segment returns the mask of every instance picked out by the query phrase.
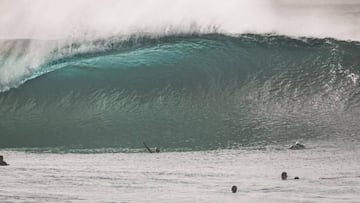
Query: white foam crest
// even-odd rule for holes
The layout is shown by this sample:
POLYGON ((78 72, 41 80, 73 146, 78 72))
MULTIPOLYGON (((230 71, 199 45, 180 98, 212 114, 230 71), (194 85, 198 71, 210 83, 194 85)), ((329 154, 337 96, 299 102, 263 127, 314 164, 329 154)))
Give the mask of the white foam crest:
POLYGON ((0 44, 0 92, 8 90, 9 88, 17 86, 24 76, 30 75, 32 72, 37 70, 39 66, 43 63, 46 57, 50 52, 49 47, 42 43, 38 43, 37 42, 35 46, 32 41, 28 40, 22 40, 20 41, 13 40, 9 41, 1 41, 0 44))
POLYGON ((0 38, 39 38, 43 39, 71 37, 81 37, 85 34, 89 37, 136 33, 140 30, 152 33, 159 33, 166 32, 165 26, 181 30, 185 30, 195 23, 205 30, 211 25, 219 26, 223 32, 232 33, 255 32, 255 33, 274 32, 281 34, 298 36, 331 37, 352 40, 360 40, 359 16, 360 4, 350 0, 344 1, 334 0, 325 2, 320 0, 301 2, 290 0, 200 0, 195 1, 189 0, 108 0, 104 1, 90 0, 65 0, 59 1, 37 0, 28 1, 24 0, 1 0, 0 7, 0 38))
MULTIPOLYGON (((347 40, 360 40, 360 4, 352 0, 343 1, 337 0, 326 1, 322 0, 313 1, 305 0, 300 3, 294 0, 153 0, 64 0, 60 1, 38 0, 0 0, 0 39, 62 39, 61 43, 53 44, 30 43, 25 47, 17 47, 16 43, 8 44, 0 43, 0 91, 16 86, 35 71, 50 57, 54 48, 60 49, 75 40, 89 40, 114 36, 125 36, 142 33, 159 36, 168 34, 193 32, 206 33, 215 31, 227 34, 239 34, 247 32, 256 33, 274 33, 292 36, 329 37, 347 40), (15 54, 20 50, 22 54, 15 54), (10 56, 6 55, 11 52, 10 56)), ((89 49, 89 47, 82 47, 78 51, 89 49)), ((62 54, 71 54, 72 50, 67 53, 62 52, 62 54)))

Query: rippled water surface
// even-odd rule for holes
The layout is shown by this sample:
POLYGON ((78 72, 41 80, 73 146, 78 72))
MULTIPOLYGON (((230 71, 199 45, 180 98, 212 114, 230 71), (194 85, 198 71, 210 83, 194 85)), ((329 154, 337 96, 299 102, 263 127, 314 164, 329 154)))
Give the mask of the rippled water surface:
POLYGON ((0 186, 0 202, 7 202, 265 202, 357 202, 360 198, 360 150, 355 144, 347 143, 342 143, 338 146, 328 144, 316 145, 307 143, 307 149, 296 151, 287 150, 280 147, 270 147, 259 149, 247 149, 189 152, 163 152, 158 154, 140 153, 36 153, 23 150, 5 150, 1 151, 10 166, 0 168, 1 179, 0 186), (290 177, 288 181, 281 181, 280 176, 282 171, 286 171, 290 177), (238 194, 231 193, 231 185, 238 185, 238 194), (293 176, 299 176, 301 180, 293 180, 293 176))

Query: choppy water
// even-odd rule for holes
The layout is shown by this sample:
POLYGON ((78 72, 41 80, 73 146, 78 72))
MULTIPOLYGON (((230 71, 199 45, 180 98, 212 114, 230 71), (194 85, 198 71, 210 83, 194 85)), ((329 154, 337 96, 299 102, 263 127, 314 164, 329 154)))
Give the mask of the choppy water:
POLYGON ((358 202, 360 198, 360 148, 352 143, 339 142, 336 146, 323 142, 321 143, 306 143, 308 149, 296 151, 286 150, 286 146, 271 146, 259 149, 253 148, 246 148, 235 150, 224 150, 189 152, 164 152, 157 154, 150 154, 145 152, 131 153, 37 153, 22 151, 0 151, 11 166, 0 167, 1 180, 0 185, 0 202, 7 202, 358 202), (290 177, 288 181, 281 181, 280 176, 282 171, 286 171, 290 177), (231 185, 238 185, 238 193, 231 193, 231 185), (293 180, 293 176, 299 176, 301 180, 293 180))

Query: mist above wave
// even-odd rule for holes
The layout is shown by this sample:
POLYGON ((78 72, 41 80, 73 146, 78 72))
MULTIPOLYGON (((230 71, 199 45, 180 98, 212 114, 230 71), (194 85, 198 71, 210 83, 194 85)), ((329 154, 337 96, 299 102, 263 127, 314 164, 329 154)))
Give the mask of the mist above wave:
POLYGON ((206 33, 214 31, 214 26, 218 32, 227 33, 242 33, 246 32, 257 33, 266 33, 273 32, 283 35, 319 37, 329 37, 348 40, 360 40, 359 17, 360 6, 353 1, 304 1, 300 3, 290 0, 229 0, 225 1, 215 0, 199 0, 195 2, 190 0, 159 0, 155 1, 143 0, 111 0, 99 2, 95 0, 55 1, 38 0, 30 1, 19 0, 21 1, 0 1, 0 28, 0 38, 39 38, 43 39, 66 38, 89 38, 119 35, 124 35, 144 32, 163 35, 169 32, 187 32, 194 31, 206 33), (193 25, 197 25, 195 30, 193 25))
POLYGON ((47 62, 78 53, 100 48, 92 46, 92 41, 114 37, 126 41, 128 37, 132 35, 158 37, 197 33, 197 34, 218 33, 233 35, 245 33, 273 33, 297 37, 302 36, 320 38, 328 37, 337 39, 359 41, 360 37, 360 4, 350 0, 344 1, 335 0, 327 1, 303 1, 299 2, 291 0, 227 0, 226 2, 218 0, 199 0, 195 2, 190 0, 159 0, 155 1, 143 0, 111 0, 99 2, 95 0, 55 1, 37 0, 31 1, 20 0, 16 1, 0 1, 0 39, 41 39, 46 41, 33 40, 17 41, 0 41, 0 91, 5 91, 20 84, 37 72, 42 71, 41 66, 47 62), (80 44, 75 49, 73 44, 80 44))

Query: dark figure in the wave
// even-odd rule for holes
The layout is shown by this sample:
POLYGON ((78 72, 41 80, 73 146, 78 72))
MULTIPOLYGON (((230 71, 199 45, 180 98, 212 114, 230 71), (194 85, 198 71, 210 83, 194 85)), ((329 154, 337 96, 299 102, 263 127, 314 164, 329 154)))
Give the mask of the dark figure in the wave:
POLYGON ((0 157, 0 166, 7 166, 8 164, 3 160, 3 156, 1 154, 0 157))
POLYGON ((305 146, 302 144, 301 144, 297 141, 294 145, 290 146, 289 149, 294 150, 305 149, 305 146))
POLYGON ((233 185, 231 189, 232 193, 236 193, 237 191, 237 186, 235 185, 233 185))
POLYGON ((154 149, 154 151, 153 151, 147 146, 145 142, 143 142, 143 143, 145 147, 149 152, 150 153, 155 153, 153 152, 158 153, 160 152, 160 149, 156 147, 154 149))

